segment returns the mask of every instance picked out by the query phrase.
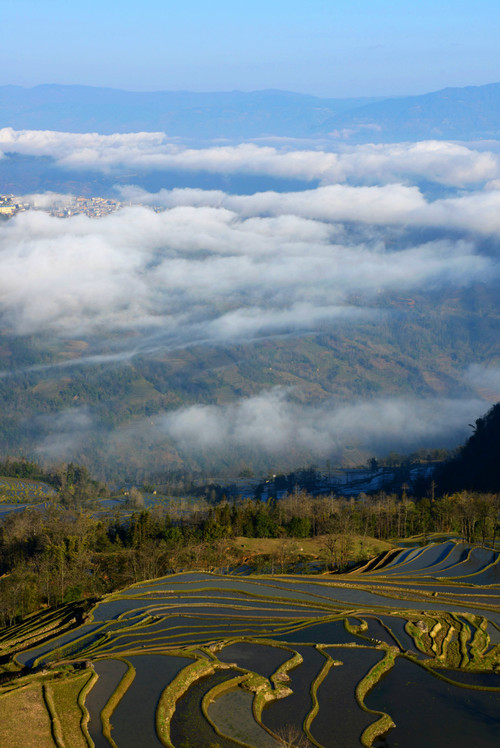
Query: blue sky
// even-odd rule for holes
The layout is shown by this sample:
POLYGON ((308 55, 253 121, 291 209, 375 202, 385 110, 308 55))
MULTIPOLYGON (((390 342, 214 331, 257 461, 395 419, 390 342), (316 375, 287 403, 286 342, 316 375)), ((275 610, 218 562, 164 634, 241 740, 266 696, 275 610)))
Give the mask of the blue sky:
POLYGON ((450 86, 475 85, 500 81, 500 3, 496 0, 478 0, 474 3, 457 0, 328 0, 266 0, 210 0, 175 0, 83 0, 79 3, 68 0, 1 0, 0 84, 31 86, 43 83, 98 85, 135 90, 253 90, 276 88, 333 97, 414 94, 450 86))

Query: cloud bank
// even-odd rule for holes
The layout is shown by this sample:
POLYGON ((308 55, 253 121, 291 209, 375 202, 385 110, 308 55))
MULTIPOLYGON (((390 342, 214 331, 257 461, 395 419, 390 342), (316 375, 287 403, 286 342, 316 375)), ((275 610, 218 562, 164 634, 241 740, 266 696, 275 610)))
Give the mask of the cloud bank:
MULTIPOLYGON (((315 330, 338 321, 369 316, 380 294, 462 286, 480 281, 493 282, 498 276, 498 253, 495 243, 500 237, 500 156, 447 142, 360 146, 336 152, 279 149, 250 143, 194 150, 170 143, 162 132, 102 135, 4 129, 0 131, 0 149, 54 157, 60 165, 106 169, 117 167, 201 169, 232 173, 249 172, 321 180, 322 186, 294 192, 259 192, 249 195, 236 195, 217 190, 173 189, 151 194, 134 187, 122 188, 123 198, 134 205, 96 221, 80 215, 62 221, 32 210, 0 225, 0 322, 5 330, 21 335, 47 331, 64 336, 106 334, 119 330, 161 335, 166 346, 247 340, 262 336, 315 330), (421 178, 456 185, 483 183, 481 188, 430 201, 412 181, 421 178), (164 207, 159 214, 145 208, 148 204, 164 207), (494 242, 485 253, 481 245, 486 238, 494 242), (359 178, 375 184, 347 184, 359 178), (426 241, 418 234, 427 230, 426 241)), ((64 196, 51 193, 28 198, 41 207, 64 203, 64 196)))
POLYGON ((441 398, 385 398, 340 405, 328 400, 315 407, 293 402, 284 388, 276 388, 225 406, 196 405, 162 416, 157 426, 176 443, 183 452, 228 452, 248 449, 278 456, 291 452, 302 455, 310 453, 323 458, 341 454, 346 444, 379 454, 390 449, 405 452, 422 445, 453 445, 467 433, 467 423, 484 413, 484 402, 479 399, 461 400, 441 398))
POLYGON ((90 408, 65 409, 53 416, 38 417, 34 430, 40 434, 36 451, 39 457, 52 461, 81 459, 81 455, 97 444, 101 462, 130 453, 132 465, 137 452, 147 461, 147 456, 159 450, 178 455, 189 464, 220 467, 221 461, 259 465, 271 462, 276 466, 293 467, 316 459, 341 461, 346 455, 346 447, 354 455, 383 455, 392 450, 405 454, 422 447, 454 447, 470 435, 470 424, 485 413, 485 402, 479 398, 458 399, 433 397, 427 398, 408 397, 363 399, 341 404, 332 398, 315 405, 296 402, 292 388, 276 387, 225 405, 195 405, 155 415, 121 428, 106 429, 90 408))
POLYGON ((95 424, 89 409, 85 407, 66 409, 52 416, 41 416, 35 419, 35 427, 38 432, 45 433, 35 449, 38 455, 51 461, 56 460, 71 460, 79 454, 82 447, 92 433, 95 424))
POLYGON ((236 145, 220 145, 194 149, 173 142, 162 132, 146 132, 105 135, 94 133, 77 134, 52 131, 24 130, 16 131, 9 127, 0 129, 0 153, 14 152, 34 156, 51 156, 60 167, 75 169, 91 169, 107 172, 124 168, 152 171, 164 170, 236 174, 266 175, 283 178, 310 180, 319 180, 323 185, 355 180, 370 183, 429 180, 439 184, 460 187, 475 185, 500 178, 500 156, 494 152, 481 150, 456 143, 430 140, 414 143, 384 144, 371 144, 355 146, 338 145, 333 138, 330 149, 293 149, 253 143, 243 143, 236 145))
MULTIPOLYGON (((215 208, 215 195, 190 190, 176 191, 164 197, 176 204, 159 214, 143 206, 130 207, 96 221, 81 215, 62 220, 38 211, 27 211, 0 225, 0 321, 4 329, 22 335, 46 330, 64 336, 103 334, 121 330, 162 334, 164 341, 180 346, 194 342, 227 342, 315 329, 323 325, 380 313, 372 308, 381 293, 464 286, 479 281, 492 282, 499 274, 498 255, 482 253, 473 235, 461 239, 443 236, 432 241, 413 240, 408 228, 411 204, 417 203, 421 223, 414 217, 414 226, 425 226, 439 210, 446 213, 447 209, 427 205, 416 189, 393 185, 376 188, 328 187, 302 193, 261 193, 249 197, 218 195, 221 204, 215 208)), ((498 215, 487 202, 482 221, 500 222, 498 215)), ((481 221, 480 207, 470 211, 470 227, 481 221)), ((462 205, 455 213, 467 224, 469 215, 462 205)))
POLYGON ((436 228, 490 235, 500 233, 500 190, 489 188, 458 197, 426 201, 418 187, 399 184, 368 186, 354 186, 337 184, 299 192, 279 193, 270 191, 248 195, 230 195, 218 190, 182 189, 162 190, 157 193, 149 193, 137 187, 121 187, 122 197, 129 202, 162 206, 168 208, 184 206, 222 208, 233 211, 244 217, 291 215, 314 221, 360 223, 375 226, 394 226, 418 228, 436 228))

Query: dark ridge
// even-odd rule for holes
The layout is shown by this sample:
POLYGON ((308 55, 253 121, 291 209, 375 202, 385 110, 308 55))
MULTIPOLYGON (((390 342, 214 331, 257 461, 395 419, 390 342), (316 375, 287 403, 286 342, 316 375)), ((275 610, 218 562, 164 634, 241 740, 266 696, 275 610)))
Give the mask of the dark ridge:
POLYGON ((474 431, 455 457, 437 468, 434 478, 440 493, 467 490, 483 492, 500 492, 500 403, 496 403, 483 417, 476 420, 475 425, 471 425, 474 431))

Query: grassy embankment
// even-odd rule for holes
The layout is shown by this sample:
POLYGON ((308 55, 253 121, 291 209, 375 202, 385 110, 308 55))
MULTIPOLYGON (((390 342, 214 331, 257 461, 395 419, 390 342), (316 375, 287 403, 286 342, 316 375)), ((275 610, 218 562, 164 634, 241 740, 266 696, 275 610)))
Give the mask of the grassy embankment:
POLYGON ((77 748, 88 748, 91 744, 87 729, 88 713, 84 705, 85 696, 95 679, 93 671, 86 670, 74 672, 62 671, 27 676, 12 683, 0 690, 0 745, 10 748, 77 748))
MULTIPOLYGON (((259 562, 273 557, 277 571, 282 564, 284 572, 287 565, 300 562, 326 564, 335 560, 329 558, 329 552, 327 547, 330 536, 323 535, 313 537, 299 538, 261 538, 237 537, 228 543, 228 551, 233 554, 235 562, 238 555, 242 561, 251 567, 259 566, 259 562)), ((392 542, 359 535, 351 535, 349 539, 347 557, 347 563, 357 562, 365 557, 375 556, 394 547, 392 542)), ((333 539, 341 539, 340 535, 335 535, 333 539)))

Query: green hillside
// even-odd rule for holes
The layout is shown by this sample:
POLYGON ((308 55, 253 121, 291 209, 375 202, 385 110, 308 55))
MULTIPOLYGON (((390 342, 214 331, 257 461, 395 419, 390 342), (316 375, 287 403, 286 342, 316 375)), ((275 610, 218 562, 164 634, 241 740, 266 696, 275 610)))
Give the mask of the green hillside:
MULTIPOLYGON (((155 432, 154 415, 197 403, 224 404, 280 385, 291 389, 288 396, 300 403, 321 404, 332 398, 338 403, 384 396, 477 396, 494 399, 496 394, 464 381, 464 372, 470 364, 480 362, 491 364, 500 362, 499 311, 496 290, 483 285, 462 290, 420 293, 411 297, 383 296, 372 308, 373 320, 344 323, 300 336, 290 334, 226 346, 196 346, 170 350, 159 342, 157 349, 115 362, 112 358, 124 348, 139 343, 133 336, 103 340, 56 340, 45 337, 0 337, 0 360, 4 374, 0 379, 0 449, 2 454, 31 453, 54 428, 57 432, 59 413, 69 420, 75 416, 71 437, 78 437, 78 452, 63 455, 65 459, 76 459, 108 479, 119 473, 133 478, 136 467, 155 472, 159 468, 184 466, 213 469, 241 463, 242 455, 222 454, 205 463, 202 453, 194 457, 183 454, 164 436, 155 434, 153 449, 147 431, 136 436, 132 451, 126 437, 111 444, 110 437, 116 430, 151 423, 151 433, 155 432), (93 355, 108 357, 101 363, 92 363, 93 355)), ((308 455, 291 453, 278 467, 293 469, 308 455)), ((242 460, 264 469, 273 463, 250 453, 242 460)))

